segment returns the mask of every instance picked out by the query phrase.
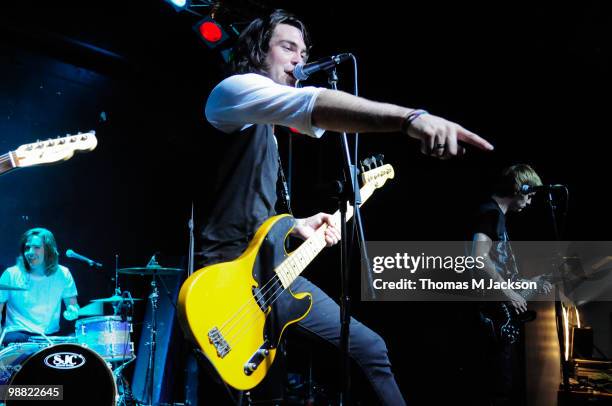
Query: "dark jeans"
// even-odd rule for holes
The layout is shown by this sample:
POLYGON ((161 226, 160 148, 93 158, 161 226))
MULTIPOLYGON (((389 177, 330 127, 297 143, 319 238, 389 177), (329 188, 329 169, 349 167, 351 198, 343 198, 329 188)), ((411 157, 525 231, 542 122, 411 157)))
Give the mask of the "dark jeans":
MULTIPOLYGON (((379 335, 355 319, 351 317, 350 330, 350 355, 362 369, 378 396, 382 404, 397 406, 405 405, 404 399, 399 389, 392 372, 385 342, 379 335)), ((339 348, 341 327, 340 320, 339 305, 331 299, 328 295, 315 285, 303 277, 298 277, 290 287, 293 292, 309 291, 313 297, 313 304, 310 312, 304 319, 297 323, 296 331, 315 336, 330 343, 339 348)))
POLYGON ((14 343, 27 342, 31 336, 37 335, 37 334, 24 331, 14 331, 6 333, 6 334, 2 343, 2 345, 6 345, 10 343, 14 343))

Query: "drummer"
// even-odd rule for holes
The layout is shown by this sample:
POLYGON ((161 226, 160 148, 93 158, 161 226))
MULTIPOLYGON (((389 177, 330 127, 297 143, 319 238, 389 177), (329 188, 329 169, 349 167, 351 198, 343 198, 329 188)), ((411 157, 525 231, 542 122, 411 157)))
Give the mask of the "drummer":
POLYGON ((6 269, 0 278, 0 284, 23 290, 0 290, 0 316, 5 304, 7 309, 4 330, 0 336, 4 336, 2 344, 27 341, 32 335, 50 335, 58 332, 62 299, 67 309, 63 313, 66 320, 75 320, 78 316, 77 290, 72 276, 68 268, 58 264, 58 251, 55 239, 51 231, 43 228, 33 228, 23 234, 20 244, 20 253, 15 265, 6 269))

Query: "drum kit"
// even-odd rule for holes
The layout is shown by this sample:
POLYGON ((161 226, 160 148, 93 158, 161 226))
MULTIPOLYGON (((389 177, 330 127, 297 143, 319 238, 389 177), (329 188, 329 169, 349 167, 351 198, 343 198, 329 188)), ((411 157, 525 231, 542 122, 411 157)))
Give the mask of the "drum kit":
MULTIPOLYGON (((67 336, 49 336, 43 335, 31 336, 27 342, 11 343, 0 349, 0 385, 63 385, 63 400, 64 404, 111 405, 150 405, 152 397, 156 334, 156 313, 159 294, 157 283, 157 276, 178 275, 183 269, 162 267, 157 262, 154 256, 145 267, 115 269, 115 294, 110 297, 91 300, 90 304, 79 309, 79 318, 75 324, 75 334, 67 336), (150 347, 147 369, 147 390, 149 399, 137 401, 132 397, 128 382, 122 375, 123 369, 137 358, 131 338, 133 327, 131 315, 134 303, 144 299, 132 298, 130 292, 120 290, 118 283, 118 274, 147 276, 151 278, 152 291, 149 297, 152 309, 149 343, 150 347), (105 303, 111 304, 114 310, 112 315, 104 315, 103 307, 105 303)), ((26 400, 0 400, 0 405, 28 405, 26 400)), ((25 290, 25 288, 17 288, 0 284, 0 290, 25 290)))

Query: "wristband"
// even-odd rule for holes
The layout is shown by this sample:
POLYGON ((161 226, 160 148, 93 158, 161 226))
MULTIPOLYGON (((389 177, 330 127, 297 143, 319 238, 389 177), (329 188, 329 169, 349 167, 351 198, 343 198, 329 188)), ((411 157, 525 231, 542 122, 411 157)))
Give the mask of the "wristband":
POLYGON ((416 109, 418 110, 414 110, 405 117, 403 123, 402 121, 401 129, 402 133, 403 133, 407 134, 408 130, 408 129, 414 120, 420 116, 428 113, 427 111, 420 109, 416 109))

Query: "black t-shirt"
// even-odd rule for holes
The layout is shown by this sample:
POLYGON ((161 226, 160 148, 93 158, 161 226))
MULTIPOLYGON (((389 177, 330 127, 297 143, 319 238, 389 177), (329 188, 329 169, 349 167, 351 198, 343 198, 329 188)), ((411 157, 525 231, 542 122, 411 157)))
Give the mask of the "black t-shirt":
POLYGON ((480 205, 474 217, 472 236, 477 233, 482 233, 488 236, 493 241, 500 241, 507 240, 507 235, 505 215, 495 200, 491 198, 480 205))
POLYGON ((223 134, 226 144, 222 151, 215 151, 222 155, 221 163, 217 169, 217 183, 213 190, 213 207, 206 219, 202 233, 203 264, 207 265, 236 258, 241 254, 260 225, 268 218, 275 215, 275 207, 277 200, 277 182, 279 167, 279 159, 278 150, 271 125, 253 125, 242 131, 230 134, 223 134))
POLYGON ((511 248, 506 227, 506 218, 496 201, 491 198, 480 205, 474 217, 472 230, 470 238, 473 238, 478 232, 486 235, 492 240, 493 245, 490 251, 490 258, 496 265, 497 270, 507 279, 511 279, 517 275, 517 270, 511 248))

